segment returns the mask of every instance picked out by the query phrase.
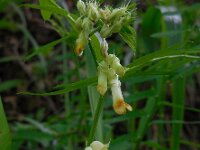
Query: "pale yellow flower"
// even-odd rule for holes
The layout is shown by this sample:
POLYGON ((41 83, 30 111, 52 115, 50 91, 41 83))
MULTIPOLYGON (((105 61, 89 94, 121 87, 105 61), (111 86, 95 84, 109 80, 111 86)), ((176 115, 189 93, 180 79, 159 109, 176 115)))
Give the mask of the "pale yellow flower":
POLYGON ((118 78, 117 74, 114 78, 110 79, 109 83, 111 87, 112 96, 113 102, 113 107, 116 113, 120 115, 123 114, 125 114, 127 110, 132 111, 132 107, 124 101, 124 100, 121 89, 121 83, 118 79, 118 78))
POLYGON ((87 40, 87 34, 85 32, 81 32, 79 35, 78 39, 76 40, 75 53, 79 56, 81 56, 85 47, 85 45, 86 45, 88 41, 87 40))
POLYGON ((101 61, 103 62, 99 63, 98 70, 98 80, 97 91, 102 95, 104 95, 106 93, 107 89, 107 73, 108 67, 105 61, 101 61))

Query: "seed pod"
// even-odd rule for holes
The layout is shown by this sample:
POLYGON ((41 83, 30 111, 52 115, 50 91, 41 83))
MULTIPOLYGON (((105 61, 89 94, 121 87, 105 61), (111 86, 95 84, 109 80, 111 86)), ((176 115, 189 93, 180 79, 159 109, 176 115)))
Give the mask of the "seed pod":
POLYGON ((77 8, 81 15, 85 15, 86 13, 86 7, 85 3, 81 0, 79 0, 77 3, 77 8))

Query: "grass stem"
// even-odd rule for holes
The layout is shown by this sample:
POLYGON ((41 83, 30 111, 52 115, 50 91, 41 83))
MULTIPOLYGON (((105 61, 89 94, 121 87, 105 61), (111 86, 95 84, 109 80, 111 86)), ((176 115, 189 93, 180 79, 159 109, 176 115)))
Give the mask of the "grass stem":
POLYGON ((97 127, 101 112, 102 112, 103 104, 104 100, 103 96, 100 96, 99 99, 95 112, 93 123, 91 128, 89 136, 87 145, 89 145, 93 140, 95 133, 97 127))

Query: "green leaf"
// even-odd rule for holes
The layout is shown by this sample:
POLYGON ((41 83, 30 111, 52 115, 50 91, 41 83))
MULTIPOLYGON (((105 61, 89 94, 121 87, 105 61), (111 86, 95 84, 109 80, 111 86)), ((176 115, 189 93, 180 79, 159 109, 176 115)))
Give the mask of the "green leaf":
POLYGON ((18 94, 36 95, 37 96, 46 96, 55 95, 64 94, 68 92, 82 88, 92 84, 96 82, 97 82, 97 77, 93 77, 83 80, 73 83, 65 85, 64 84, 60 86, 56 86, 58 87, 62 87, 63 89, 50 92, 41 93, 25 92, 19 92, 18 94))
POLYGON ((7 80, 9 81, 5 81, 0 84, 0 92, 2 92, 10 89, 15 87, 21 83, 21 81, 19 80, 7 80))
POLYGON ((59 7, 51 6, 53 5, 49 6, 45 6, 47 5, 41 6, 33 4, 24 4, 20 6, 27 7, 37 9, 42 9, 51 13, 52 14, 57 14, 65 17, 69 20, 70 24, 73 28, 74 30, 75 26, 75 22, 71 15, 64 9, 59 7))
MULTIPOLYGON (((185 78, 183 77, 179 77, 173 80, 172 96, 173 98, 173 103, 174 105, 178 105, 182 106, 180 108, 174 107, 173 106, 172 120, 181 121, 183 121, 184 111, 185 92, 185 78)), ((178 150, 180 149, 180 140, 182 128, 182 123, 178 124, 173 124, 172 127, 171 144, 171 149, 178 150)))
POLYGON ((0 21, 0 29, 4 29, 13 30, 11 31, 16 30, 16 24, 13 22, 3 19, 1 20, 0 21))
POLYGON ((155 33, 154 33, 150 36, 154 38, 158 38, 171 37, 176 36, 180 34, 182 34, 188 31, 189 30, 176 30, 172 31, 168 31, 155 33))
POLYGON ((54 136, 47 134, 49 133, 42 132, 36 129, 19 129, 13 137, 13 143, 20 141, 28 140, 29 141, 41 142, 42 140, 42 142, 49 141, 49 142, 54 139, 54 136))
POLYGON ((90 48, 92 52, 95 56, 97 62, 101 62, 99 61, 103 60, 103 55, 102 57, 100 45, 101 45, 101 40, 100 42, 101 38, 100 40, 101 37, 95 34, 94 34, 89 38, 91 38, 90 42, 91 46, 90 48))
POLYGON ((9 128, 5 114, 1 98, 0 96, 0 146, 1 150, 9 150, 11 146, 11 137, 9 128))
POLYGON ((123 26, 123 27, 120 32, 120 35, 123 40, 127 43, 134 52, 136 51, 136 33, 133 27, 129 26, 123 26))
MULTIPOLYGON (((44 6, 47 7, 45 6, 55 7, 56 10, 58 8, 59 10, 59 7, 55 2, 54 0, 39 0, 39 2, 40 6, 44 6)), ((48 11, 46 10, 41 8, 40 11, 41 9, 41 14, 43 18, 45 21, 50 19, 50 18, 53 13, 54 12, 48 11)))
POLYGON ((142 37, 144 41, 145 51, 152 51, 159 48, 159 45, 160 39, 156 39, 151 37, 152 34, 154 33, 161 32, 161 28, 163 20, 162 17, 162 15, 159 9, 154 6, 148 8, 142 19, 141 27, 142 35, 143 35, 142 37))
POLYGON ((11 134, 9 133, 0 133, 0 146, 1 150, 11 150, 11 134))
POLYGON ((41 48, 34 49, 32 53, 30 53, 27 57, 26 55, 25 60, 29 60, 30 59, 34 56, 38 54, 42 53, 48 50, 53 48, 55 46, 68 38, 68 36, 64 36, 66 37, 63 37, 59 39, 49 43, 40 47, 41 48))
POLYGON ((34 126, 42 132, 43 132, 50 135, 55 135, 56 133, 56 132, 47 127, 43 124, 37 121, 27 117, 23 118, 23 119, 28 122, 34 126))

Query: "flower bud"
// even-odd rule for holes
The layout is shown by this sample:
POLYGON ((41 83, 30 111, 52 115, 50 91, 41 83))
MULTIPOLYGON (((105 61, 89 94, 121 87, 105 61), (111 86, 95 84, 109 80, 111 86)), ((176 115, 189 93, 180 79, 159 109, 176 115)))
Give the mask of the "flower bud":
POLYGON ((86 33, 90 33, 91 29, 92 31, 93 26, 93 22, 89 19, 87 17, 83 19, 82 25, 83 29, 86 33))
POLYGON ((121 82, 119 81, 117 75, 115 79, 114 77, 113 79, 109 81, 109 83, 111 87, 112 96, 113 100, 113 107, 116 113, 120 115, 123 114, 125 114, 127 110, 132 111, 132 107, 124 101, 124 100, 121 89, 121 82))
POLYGON ((103 57, 106 57, 108 54, 108 44, 105 38, 103 38, 101 42, 101 53, 103 57))
POLYGON ((98 80, 97 91, 102 95, 104 95, 106 93, 107 89, 107 77, 106 73, 102 72, 104 71, 99 71, 98 76, 98 80))
POLYGON ((112 68, 114 69, 117 75, 122 76, 125 74, 126 69, 120 64, 120 60, 113 54, 109 54, 106 58, 106 61, 111 67, 112 68))
POLYGON ((104 9, 100 9, 100 16, 102 20, 107 21, 108 21, 109 17, 111 13, 110 9, 107 7, 104 9))
POLYGON ((114 19, 119 18, 125 15, 126 13, 127 8, 125 7, 120 7, 122 8, 117 8, 112 11, 110 17, 109 18, 110 20, 114 19))
POLYGON ((112 33, 111 32, 111 28, 106 24, 105 23, 101 29, 100 34, 102 38, 106 38, 110 36, 112 33))
POLYGON ((129 11, 126 16, 123 17, 123 24, 126 24, 131 23, 132 19, 133 21, 134 16, 131 16, 131 13, 129 11))
POLYGON ((107 64, 103 61, 99 64, 98 69, 98 80, 97 91, 102 95, 104 95, 106 93, 107 89, 107 72, 108 68, 107 64))
POLYGON ((85 150, 94 150, 90 147, 86 147, 85 150))
POLYGON ((75 22, 77 29, 81 31, 83 27, 82 26, 82 18, 80 16, 75 22))
POLYGON ((79 0, 77 3, 77 8, 81 15, 85 15, 86 11, 86 7, 85 3, 81 0, 79 0))
POLYGON ((124 76, 126 70, 125 69, 120 63, 119 59, 117 59, 119 58, 115 59, 112 65, 112 67, 120 77, 123 76, 124 76))
POLYGON ((109 146, 109 142, 108 144, 104 144, 98 141, 93 141, 90 145, 90 146, 92 149, 93 150, 108 150, 109 146))
POLYGON ((79 35, 78 39, 76 40, 75 53, 79 56, 81 56, 83 52, 84 48, 88 41, 87 42, 87 38, 88 38, 86 33, 85 32, 81 32, 79 35))
POLYGON ((98 7, 96 3, 95 2, 91 3, 93 2, 89 2, 88 5, 88 16, 91 20, 96 21, 98 20, 99 16, 98 7))
POLYGON ((111 28, 113 29, 111 29, 112 33, 116 33, 120 31, 122 27, 123 23, 123 19, 118 20, 114 21, 114 22, 111 28))

